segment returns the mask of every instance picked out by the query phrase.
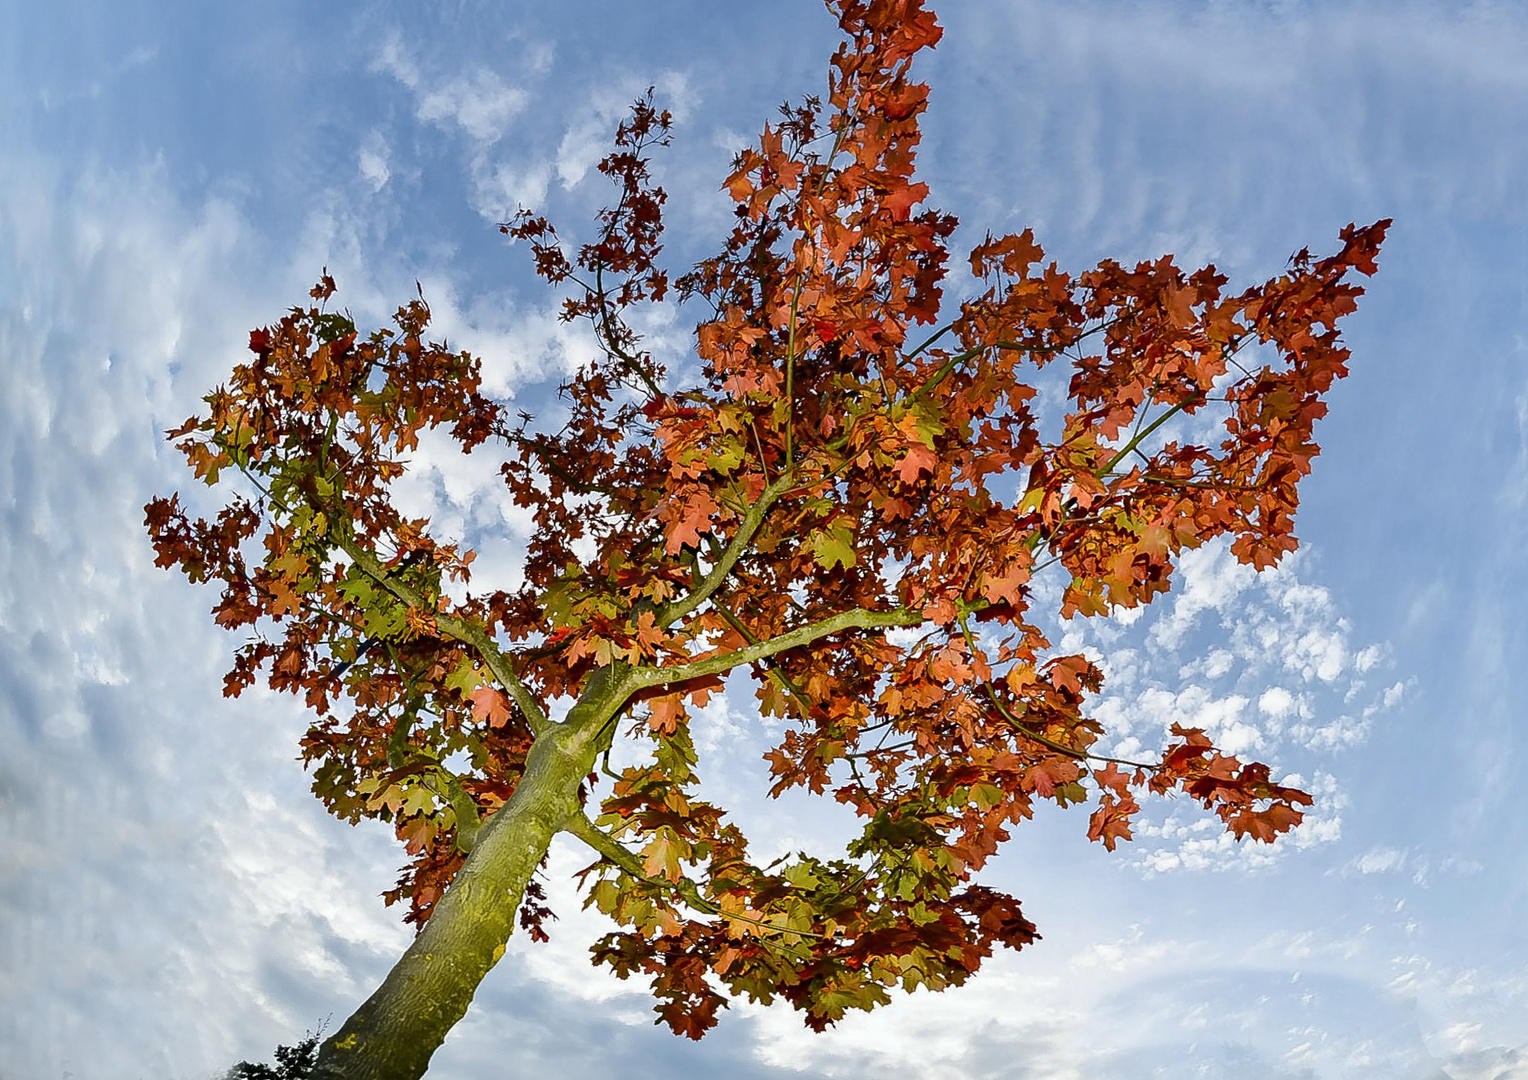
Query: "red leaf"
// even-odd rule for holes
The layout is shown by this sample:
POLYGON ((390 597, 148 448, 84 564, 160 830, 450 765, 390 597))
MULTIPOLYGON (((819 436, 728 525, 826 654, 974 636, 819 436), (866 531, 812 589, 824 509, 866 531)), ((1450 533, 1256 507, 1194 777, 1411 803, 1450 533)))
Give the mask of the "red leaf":
POLYGON ((938 458, 934 451, 920 443, 914 443, 908 449, 906 454, 896 468, 897 475, 904 484, 911 485, 915 484, 919 477, 926 473, 931 475, 936 472, 939 462, 938 458))

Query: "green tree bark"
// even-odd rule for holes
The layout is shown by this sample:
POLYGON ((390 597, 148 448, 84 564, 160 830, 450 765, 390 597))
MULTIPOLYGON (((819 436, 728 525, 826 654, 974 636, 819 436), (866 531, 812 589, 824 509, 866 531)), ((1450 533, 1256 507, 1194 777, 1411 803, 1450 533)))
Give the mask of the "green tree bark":
POLYGON ((604 748, 630 689, 626 673, 604 669, 592 678, 584 695, 563 723, 551 726, 538 736, 526 760, 526 769, 510 800, 482 826, 473 849, 421 932, 379 987, 321 1048, 314 1075, 325 1080, 415 1080, 424 1075, 435 1050, 465 1013, 481 981, 504 954, 526 886, 570 814, 578 811, 577 790, 604 748))

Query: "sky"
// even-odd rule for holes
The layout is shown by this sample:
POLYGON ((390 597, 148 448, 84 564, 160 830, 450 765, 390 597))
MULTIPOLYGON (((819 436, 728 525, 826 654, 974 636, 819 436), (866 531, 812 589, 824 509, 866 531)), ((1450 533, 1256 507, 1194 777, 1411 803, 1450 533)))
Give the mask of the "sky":
MULTIPOLYGON (((1175 591, 1139 617, 1059 625, 1058 648, 1092 650, 1108 676, 1096 708, 1123 749, 1151 750, 1167 723, 1188 720, 1303 781, 1319 800, 1306 823, 1276 847, 1236 845, 1182 802, 1155 806, 1134 842, 1111 854, 1086 841, 1086 813, 1043 813, 1016 833, 988 880, 1018 894, 1044 938, 950 992, 917 994, 813 1036, 791 1012, 736 1005, 700 1044, 653 1027, 647 993, 588 965, 585 948, 601 930, 564 881, 580 852, 554 851, 552 943, 515 942, 431 1067, 440 1080, 576 1075, 1069 1080, 1233 1077, 1261 1080, 1521 1080, 1528 1077, 1528 840, 1518 787, 1528 775, 1524 558, 1528 494, 1528 6, 1509 2, 988 0, 944 5, 945 38, 916 70, 934 88, 920 161, 932 203, 962 218, 953 259, 984 235, 1030 228, 1065 268, 1176 253, 1187 266, 1212 261, 1238 286, 1271 277, 1299 247, 1332 252, 1343 224, 1394 218, 1377 277, 1344 329, 1354 360, 1316 433, 1324 449, 1304 487, 1297 555, 1259 576, 1213 544, 1186 557, 1175 591)), ((654 166, 670 195, 669 255, 679 268, 709 254, 731 219, 719 185, 731 158, 785 100, 823 91, 837 28, 819 3, 721 4, 684 0, 330 5, 0 0, 0 754, 0 1080, 204 1080, 349 1014, 407 945, 408 931, 380 899, 403 859, 386 827, 352 828, 325 817, 296 758, 300 703, 260 692, 225 701, 220 683, 236 641, 210 622, 211 594, 153 567, 141 507, 190 480, 163 437, 239 359, 250 328, 274 321, 328 268, 357 321, 376 326, 420 286, 449 340, 483 357, 489 390, 533 410, 590 349, 493 226, 523 205, 545 210, 575 239, 607 195, 593 165, 626 105, 648 85, 676 117, 674 143, 654 166)), ((834 807, 761 797, 766 727, 741 696, 716 699, 696 726, 711 786, 763 847, 827 846, 844 831, 834 807)), ((426 447, 403 499, 483 549, 484 574, 512 576, 524 522, 494 494, 491 464, 426 447)), ((681 364, 696 315, 661 306, 641 326, 654 350, 681 364)))

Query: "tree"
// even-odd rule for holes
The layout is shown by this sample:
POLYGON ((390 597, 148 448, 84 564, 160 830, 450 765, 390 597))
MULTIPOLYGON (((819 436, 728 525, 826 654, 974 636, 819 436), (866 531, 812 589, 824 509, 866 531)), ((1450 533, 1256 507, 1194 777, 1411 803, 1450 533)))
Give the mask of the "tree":
POLYGON ((1178 552, 1224 535, 1241 561, 1267 568, 1293 548, 1297 485, 1319 450, 1311 432, 1348 355, 1334 326, 1361 294, 1348 271, 1370 274, 1388 222, 1342 229, 1337 255, 1296 254, 1282 276, 1232 295, 1213 266, 1185 273, 1170 256, 1129 268, 1109 260, 1075 277, 1046 260, 1031 231, 983 240, 969 255, 980 292, 950 306, 941 293, 955 218, 929 208, 913 167, 928 90, 908 70, 941 31, 920 0, 829 0, 846 38, 831 60, 829 97, 786 107, 725 181, 738 219, 716 255, 672 282, 658 262, 665 195, 648 174, 648 152, 669 140, 669 114, 638 100, 600 167, 620 192, 589 243, 574 249, 529 211, 502 226, 566 298, 562 317, 586 324, 600 353, 560 385, 569 416, 554 430, 481 394, 478 359, 430 339, 422 294, 369 334, 328 304, 337 287, 326 272, 308 304, 249 336, 252 355, 172 436, 201 482, 238 475, 215 516, 193 519, 176 495, 146 507, 158 564, 222 586, 215 622, 254 634, 237 652, 224 691, 234 696, 257 680, 303 696, 315 718, 301 745, 318 797, 341 818, 390 821, 411 858, 388 902, 405 901, 419 935, 379 988, 320 1049, 321 1076, 416 1078, 500 956, 515 922, 539 940, 549 913, 536 875, 559 832, 586 843, 585 898, 620 927, 593 946, 595 961, 650 980, 661 1022, 698 1039, 732 994, 791 1003, 814 1030, 889 1000, 889 989, 959 985, 999 946, 1019 949, 1037 935, 1014 898, 978 882, 978 874, 1039 801, 1093 805, 1087 835, 1113 850, 1148 793, 1186 792, 1238 836, 1268 842, 1298 823, 1310 796, 1215 748, 1203 731, 1173 725, 1154 761, 1117 761, 1086 704, 1103 676, 1084 655, 1056 655, 1029 611, 1036 574, 1061 575, 1063 618, 1143 605, 1168 590, 1178 552), (741 831, 700 794, 689 711, 746 672, 763 715, 784 718, 785 734, 767 756, 775 794, 797 786, 852 807, 864 827, 838 858, 801 853, 761 866, 741 831), (472 551, 400 512, 389 495, 427 428, 446 432, 465 452, 490 442, 507 447, 506 495, 535 518, 519 589, 471 592, 472 551), (701 310, 693 376, 680 385, 641 345, 628 314, 671 291, 701 310), (1035 373, 1070 364, 1066 408, 1040 410, 1035 373), (610 765, 615 741, 644 748, 636 764, 610 765))
POLYGON ((300 1042, 292 1046, 278 1046, 274 1053, 276 1066, 241 1061, 226 1071, 221 1080, 310 1080, 314 1073, 321 1031, 317 1034, 310 1033, 300 1042))

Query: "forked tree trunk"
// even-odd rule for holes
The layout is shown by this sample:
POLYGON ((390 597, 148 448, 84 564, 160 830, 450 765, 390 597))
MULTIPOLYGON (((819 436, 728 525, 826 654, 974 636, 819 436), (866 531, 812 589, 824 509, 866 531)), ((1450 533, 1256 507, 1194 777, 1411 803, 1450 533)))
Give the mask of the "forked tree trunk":
POLYGON ((510 800, 481 827, 473 849, 424 928, 381 985, 320 1049, 315 1075, 323 1080, 416 1080, 423 1075, 434 1052, 465 1013, 480 982, 504 953, 525 888, 567 815, 577 808, 576 793, 580 782, 591 770, 599 748, 590 723, 575 723, 571 714, 569 721, 538 737, 527 758, 525 772, 510 800))

